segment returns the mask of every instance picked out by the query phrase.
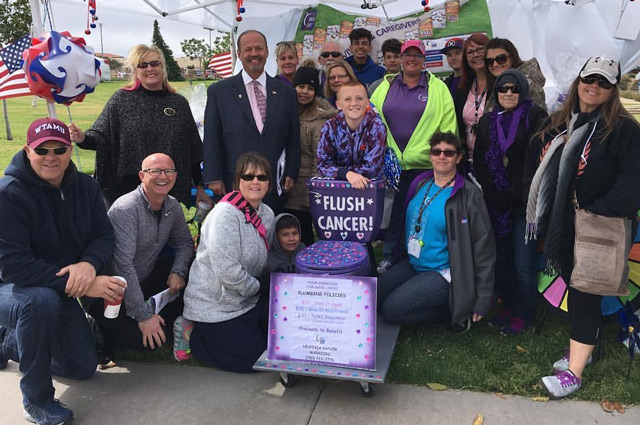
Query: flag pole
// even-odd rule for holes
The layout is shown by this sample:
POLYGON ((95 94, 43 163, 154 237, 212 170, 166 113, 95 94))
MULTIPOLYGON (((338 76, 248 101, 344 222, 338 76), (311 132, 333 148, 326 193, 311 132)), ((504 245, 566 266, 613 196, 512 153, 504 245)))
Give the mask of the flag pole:
MULTIPOLYGON (((34 31, 34 36, 37 37, 41 35, 44 31, 42 16, 38 0, 29 0, 31 10, 33 27, 34 31)), ((49 117, 53 118, 57 118, 57 115, 55 107, 55 103, 47 100, 47 109, 49 117)), ((25 72, 27 78, 29 78, 28 72, 25 72)))

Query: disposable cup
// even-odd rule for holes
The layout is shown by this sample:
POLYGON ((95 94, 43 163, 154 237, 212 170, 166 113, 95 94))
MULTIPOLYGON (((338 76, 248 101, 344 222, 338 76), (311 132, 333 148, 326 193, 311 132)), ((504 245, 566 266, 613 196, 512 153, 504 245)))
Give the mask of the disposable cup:
MULTIPOLYGON (((113 319, 117 318, 119 314, 122 301, 121 297, 119 301, 113 302, 104 300, 104 317, 106 318, 113 319)), ((114 278, 118 279, 122 281, 126 284, 126 279, 121 276, 111 276, 114 278)))

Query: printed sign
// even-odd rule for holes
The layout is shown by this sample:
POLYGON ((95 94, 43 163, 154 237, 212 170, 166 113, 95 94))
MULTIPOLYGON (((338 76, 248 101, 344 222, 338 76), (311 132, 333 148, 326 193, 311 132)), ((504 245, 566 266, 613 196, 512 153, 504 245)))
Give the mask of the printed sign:
POLYGON ((311 216, 316 218, 314 222, 319 239, 349 241, 358 242, 374 240, 379 228, 379 223, 382 217, 384 192, 384 181, 372 181, 366 189, 355 189, 346 181, 323 178, 311 178, 306 182, 309 189, 311 216), (340 240, 335 236, 340 235, 340 240))
POLYGON ((271 275, 271 284, 267 360, 290 360, 371 370, 375 370, 376 306, 376 278, 352 276, 328 276, 322 275, 277 273, 271 275))

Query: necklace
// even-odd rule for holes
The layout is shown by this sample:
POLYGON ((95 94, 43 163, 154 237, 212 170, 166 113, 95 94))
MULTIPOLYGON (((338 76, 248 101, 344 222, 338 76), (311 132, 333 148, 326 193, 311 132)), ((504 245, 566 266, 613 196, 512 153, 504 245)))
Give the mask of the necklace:
POLYGON ((421 221, 424 211, 433 201, 441 192, 453 183, 455 179, 455 174, 448 182, 435 193, 433 197, 429 197, 428 195, 435 181, 435 177, 431 179, 424 195, 418 215, 417 220, 415 227, 415 233, 418 234, 421 230, 421 221))

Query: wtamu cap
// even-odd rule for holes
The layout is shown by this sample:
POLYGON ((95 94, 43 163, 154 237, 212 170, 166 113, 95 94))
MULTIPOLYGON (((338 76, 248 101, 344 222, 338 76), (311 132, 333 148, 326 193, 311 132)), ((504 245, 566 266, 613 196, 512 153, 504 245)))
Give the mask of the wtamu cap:
POLYGON ((29 127, 27 134, 27 145, 32 148, 35 148, 48 141, 59 141, 66 145, 71 146, 71 141, 68 126, 63 122, 53 118, 43 118, 33 121, 29 127))

